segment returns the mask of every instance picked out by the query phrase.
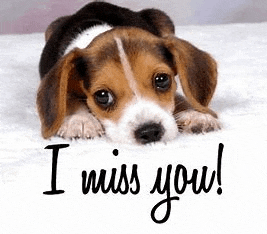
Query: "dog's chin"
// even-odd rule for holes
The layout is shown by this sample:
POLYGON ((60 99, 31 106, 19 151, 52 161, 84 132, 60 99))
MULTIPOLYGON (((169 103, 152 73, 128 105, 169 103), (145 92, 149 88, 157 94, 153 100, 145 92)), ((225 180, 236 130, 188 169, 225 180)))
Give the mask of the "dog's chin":
POLYGON ((118 122, 114 122, 106 119, 101 122, 104 126, 106 135, 111 141, 115 142, 131 144, 147 144, 159 142, 167 142, 174 139, 178 133, 178 129, 175 121, 173 115, 156 104, 148 101, 138 100, 127 106, 118 122))

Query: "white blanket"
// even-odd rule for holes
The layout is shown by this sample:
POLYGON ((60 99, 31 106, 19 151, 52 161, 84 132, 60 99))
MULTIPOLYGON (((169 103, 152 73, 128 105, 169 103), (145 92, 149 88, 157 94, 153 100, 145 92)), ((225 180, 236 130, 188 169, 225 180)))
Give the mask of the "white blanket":
POLYGON ((24 35, 0 35, 0 233, 6 234, 39 233, 157 233, 255 233, 260 234, 267 233, 267 76, 267 23, 213 26, 186 26, 176 28, 178 36, 189 41, 212 54, 219 63, 219 83, 211 106, 218 114, 223 127, 221 131, 200 135, 180 135, 173 141, 166 144, 158 144, 146 146, 122 145, 109 142, 105 139, 69 141, 58 138, 43 140, 40 135, 40 125, 35 103, 36 91, 39 83, 38 64, 41 51, 44 45, 44 36, 40 34, 24 35), (88 175, 94 169, 98 178, 101 169, 106 170, 106 186, 110 180, 112 167, 117 169, 115 184, 119 183, 121 167, 124 163, 127 167, 128 184, 123 175, 121 189, 129 193, 124 195, 110 191, 105 195, 101 190, 94 195, 91 190, 85 195, 82 190, 82 172, 86 171, 88 175), (46 195, 42 193, 51 190, 52 149, 44 149, 47 145, 64 144, 71 145, 59 151, 57 170, 56 189, 66 191, 58 195, 46 195), (201 182, 211 186, 206 193, 202 190, 198 195, 193 190, 192 184, 185 182, 191 178, 194 169, 198 170, 197 189, 201 182), (158 168, 162 168, 161 186, 151 194, 157 175, 158 168), (218 170, 218 144, 223 143, 221 174, 218 170), (167 165, 173 165, 168 184, 166 178, 167 165), (131 184, 131 174, 133 165, 137 165, 136 174, 131 184), (169 208, 166 202, 168 185, 170 185, 169 208), (118 149, 119 156, 113 156, 113 149, 118 149), (137 191, 137 175, 140 183, 140 192, 137 191), (222 188, 222 194, 218 196, 217 189, 222 188), (203 173, 207 166, 206 181, 203 173), (164 222, 157 225, 156 220, 164 222), (210 181, 213 174, 215 181, 210 181), (158 190, 164 190, 160 195, 158 190))

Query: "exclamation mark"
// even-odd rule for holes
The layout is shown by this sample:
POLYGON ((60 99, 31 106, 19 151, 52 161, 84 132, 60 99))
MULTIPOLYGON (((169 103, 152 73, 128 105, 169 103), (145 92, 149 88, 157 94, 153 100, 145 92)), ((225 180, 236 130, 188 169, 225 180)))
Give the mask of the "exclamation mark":
POLYGON ((217 193, 220 195, 222 194, 221 181, 221 169, 222 155, 224 146, 221 142, 219 145, 218 154, 217 172, 217 180, 220 187, 217 189, 217 193))

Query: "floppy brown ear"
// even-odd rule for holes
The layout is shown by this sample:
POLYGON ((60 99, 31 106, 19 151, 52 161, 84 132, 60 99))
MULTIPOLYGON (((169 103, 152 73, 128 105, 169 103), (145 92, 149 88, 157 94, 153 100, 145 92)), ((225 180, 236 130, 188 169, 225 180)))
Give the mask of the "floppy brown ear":
POLYGON ((215 60, 207 53, 197 48, 188 42, 184 40, 179 39, 175 37, 170 37, 167 39, 168 43, 168 47, 172 52, 175 65, 180 81, 182 88, 187 100, 194 109, 200 112, 207 113, 217 117, 216 113, 208 108, 208 105, 210 102, 215 90, 217 82, 217 66, 215 60))
POLYGON ((87 64, 80 49, 75 49, 70 53, 59 60, 56 64, 41 80, 37 95, 37 106, 39 114, 41 120, 42 134, 44 138, 48 138, 54 135, 59 129, 68 110, 67 107, 67 103, 74 92, 77 95, 82 95, 82 86, 81 79, 86 76, 87 64))

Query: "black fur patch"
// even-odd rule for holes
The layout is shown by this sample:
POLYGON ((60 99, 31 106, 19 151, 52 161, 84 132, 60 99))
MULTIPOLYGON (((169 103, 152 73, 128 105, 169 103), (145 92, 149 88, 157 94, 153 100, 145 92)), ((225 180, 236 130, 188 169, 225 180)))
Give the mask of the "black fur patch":
POLYGON ((82 57, 77 57, 74 61, 75 68, 77 73, 77 79, 82 80, 83 80, 84 84, 84 88, 87 89, 88 89, 90 85, 89 83, 90 69, 90 65, 88 59, 85 58, 81 56, 82 57))
POLYGON ((158 44, 160 45, 157 45, 158 52, 161 57, 166 64, 168 64, 175 73, 176 74, 177 74, 176 63, 175 65, 175 60, 174 56, 168 48, 163 44, 158 44))
POLYGON ((78 21, 77 17, 71 17, 65 20, 62 24, 57 27, 57 31, 53 34, 47 42, 44 48, 42 53, 41 58, 39 65, 39 72, 42 79, 51 69, 64 54, 65 50, 72 41, 78 34, 87 29, 94 26, 103 24, 103 22, 96 20, 91 20, 84 16, 80 16, 78 21))
POLYGON ((152 20, 153 16, 155 18, 156 15, 160 17, 160 16, 168 18, 166 14, 158 10, 150 9, 147 11, 144 10, 139 12, 134 12, 129 9, 117 6, 109 3, 103 2, 93 2, 88 4, 76 13, 76 15, 85 15, 89 18, 99 20, 108 24, 115 27, 118 26, 123 26, 136 27, 141 28, 150 32, 157 36, 161 36, 160 30, 157 26, 152 20))
POLYGON ((72 16, 66 17, 60 22, 47 42, 42 54, 39 66, 39 72, 42 79, 52 68, 56 64, 60 57, 64 55, 65 50, 74 38, 83 31, 96 25, 107 24, 114 27, 119 26, 135 27, 143 29, 157 36, 161 36, 163 28, 168 27, 167 31, 171 32, 174 31, 174 27, 169 17, 164 12, 153 9, 146 9, 139 12, 135 12, 128 9, 104 2, 93 2, 88 4, 72 16))
POLYGON ((76 70, 77 71, 79 76, 82 78, 86 77, 88 74, 88 64, 87 60, 83 57, 80 57, 76 58, 74 62, 76 70))
POLYGON ((162 32, 170 34, 174 34, 175 33, 175 29, 174 25, 169 17, 163 12, 159 10, 155 9, 145 9, 139 12, 139 13, 142 17, 142 18, 146 20, 147 23, 153 27, 154 27, 155 31, 157 31, 157 35, 163 36, 162 35, 163 33, 162 32))

